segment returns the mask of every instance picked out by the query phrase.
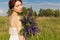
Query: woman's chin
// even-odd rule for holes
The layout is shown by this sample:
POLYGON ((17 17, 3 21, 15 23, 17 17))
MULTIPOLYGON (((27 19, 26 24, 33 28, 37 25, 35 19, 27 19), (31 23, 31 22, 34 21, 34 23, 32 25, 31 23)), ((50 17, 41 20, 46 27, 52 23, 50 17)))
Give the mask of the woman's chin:
POLYGON ((22 11, 18 11, 18 13, 22 13, 22 11))
POLYGON ((18 13, 18 14, 22 13, 22 11, 16 13, 18 13))

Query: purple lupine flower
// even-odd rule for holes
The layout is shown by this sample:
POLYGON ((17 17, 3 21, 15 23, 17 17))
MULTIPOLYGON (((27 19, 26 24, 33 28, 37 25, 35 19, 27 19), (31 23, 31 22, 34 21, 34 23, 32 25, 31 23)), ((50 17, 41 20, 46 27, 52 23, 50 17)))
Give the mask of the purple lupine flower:
POLYGON ((21 19, 22 24, 25 25, 27 22, 27 20, 25 16, 24 15, 23 19, 21 19))
POLYGON ((33 18, 32 15, 32 7, 31 7, 28 14, 28 17, 24 16, 22 20, 21 19, 23 26, 24 24, 24 30, 25 28, 24 33, 25 39, 28 40, 28 36, 30 35, 34 35, 40 32, 40 31, 37 26, 35 20, 37 18, 33 18), (25 25, 29 23, 31 25, 25 25), (29 35, 29 33, 30 33, 30 34, 29 35))
POLYGON ((33 13, 32 9, 32 5, 29 10, 28 16, 32 17, 30 16, 32 16, 32 11, 33 13))
POLYGON ((33 26, 28 26, 25 30, 25 34, 26 40, 30 32, 32 36, 33 35, 34 35, 38 33, 39 31, 37 27, 33 26))

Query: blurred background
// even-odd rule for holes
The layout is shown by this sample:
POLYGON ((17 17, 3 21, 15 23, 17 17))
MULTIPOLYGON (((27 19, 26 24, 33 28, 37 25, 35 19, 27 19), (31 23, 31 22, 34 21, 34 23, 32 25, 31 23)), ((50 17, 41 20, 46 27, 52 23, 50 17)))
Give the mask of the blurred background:
MULTIPOLYGON (((23 2, 23 7, 24 5, 23 10, 22 16, 27 15, 28 11, 31 6, 32 10, 33 13, 32 13, 35 18, 36 16, 36 20, 37 26, 40 30, 40 33, 36 36, 30 37, 29 40, 60 40, 60 0, 22 0, 23 2)), ((9 22, 8 17, 9 16, 11 11, 8 7, 8 1, 10 0, 0 0, 0 40, 9 40, 10 35, 9 34, 9 27, 8 20, 9 22)))

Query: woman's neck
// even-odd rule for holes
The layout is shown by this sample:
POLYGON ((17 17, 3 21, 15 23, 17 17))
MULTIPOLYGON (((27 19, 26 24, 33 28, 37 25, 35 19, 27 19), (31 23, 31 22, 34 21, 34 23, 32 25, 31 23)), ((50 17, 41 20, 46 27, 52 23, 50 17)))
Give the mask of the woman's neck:
POLYGON ((17 12, 13 11, 12 15, 14 16, 18 16, 17 12))

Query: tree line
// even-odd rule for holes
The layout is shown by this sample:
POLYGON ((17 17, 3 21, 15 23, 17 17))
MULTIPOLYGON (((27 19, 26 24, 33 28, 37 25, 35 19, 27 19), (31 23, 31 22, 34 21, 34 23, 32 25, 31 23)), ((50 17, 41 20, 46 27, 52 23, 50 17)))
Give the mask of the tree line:
MULTIPOLYGON (((53 17, 51 16, 56 17, 60 17, 60 10, 58 9, 52 10, 54 9, 43 9, 41 7, 39 11, 37 15, 37 12, 34 10, 32 10, 32 14, 33 16, 37 16, 44 17, 42 16, 49 17, 53 17)), ((23 16, 28 14, 29 10, 29 8, 23 7, 23 12, 18 14, 21 15, 23 16)), ((9 17, 11 15, 12 11, 10 8, 7 13, 9 17)))
POLYGON ((50 17, 54 16, 52 17, 60 17, 60 10, 58 9, 52 10, 54 9, 44 9, 40 8, 38 16, 43 16, 50 17))

